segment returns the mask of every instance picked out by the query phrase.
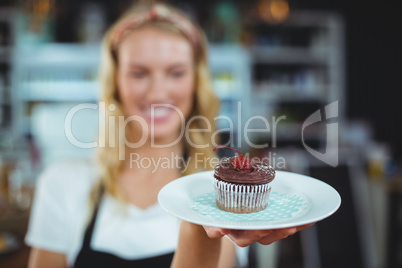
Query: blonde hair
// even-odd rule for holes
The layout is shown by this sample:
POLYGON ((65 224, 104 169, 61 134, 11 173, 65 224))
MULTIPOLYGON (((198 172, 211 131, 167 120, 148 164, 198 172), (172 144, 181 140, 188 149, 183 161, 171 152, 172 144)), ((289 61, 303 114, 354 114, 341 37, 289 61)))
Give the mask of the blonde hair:
MULTIPOLYGON (((158 5, 168 9, 170 13, 180 17, 186 23, 192 25, 192 35, 198 38, 191 38, 187 32, 189 28, 184 29, 177 24, 177 20, 171 21, 167 18, 154 18, 143 21, 135 27, 130 26, 130 32, 145 25, 152 26, 162 30, 182 35, 187 38, 193 48, 195 63, 195 91, 193 107, 189 116, 186 120, 195 116, 202 116, 208 120, 211 124, 212 128, 210 132, 191 131, 188 134, 193 144, 211 144, 215 128, 214 123, 214 119, 219 110, 219 101, 213 91, 212 87, 207 58, 207 41, 201 29, 196 25, 185 15, 176 9, 168 5, 159 3, 158 5)), ((155 4, 147 4, 142 3, 136 5, 125 13, 106 33, 102 45, 102 54, 100 74, 100 81, 102 92, 101 97, 101 101, 105 102, 106 107, 114 104, 115 110, 106 109, 106 118, 113 116, 116 121, 119 116, 124 116, 117 94, 117 60, 115 42, 116 44, 116 31, 122 31, 123 26, 129 21, 136 17, 149 13, 153 8, 155 4)), ((118 143, 119 131, 125 131, 116 127, 113 134, 115 138, 113 144, 109 144, 110 133, 109 132, 109 120, 105 120, 106 125, 105 137, 102 137, 106 142, 105 146, 98 149, 98 158, 100 177, 99 183, 94 187, 91 196, 92 201, 98 197, 101 188, 119 200, 125 201, 121 191, 117 185, 116 180, 122 169, 124 161, 119 159, 119 148, 118 143)), ((196 148, 185 142, 185 147, 188 159, 189 164, 183 175, 191 174, 200 170, 195 159, 196 154, 203 155, 205 160, 212 159, 215 155, 213 151, 212 145, 205 148, 196 148)), ((210 126, 203 120, 192 120, 189 129, 205 129, 210 126)), ((206 163, 201 167, 209 170, 213 168, 210 164, 206 163)))

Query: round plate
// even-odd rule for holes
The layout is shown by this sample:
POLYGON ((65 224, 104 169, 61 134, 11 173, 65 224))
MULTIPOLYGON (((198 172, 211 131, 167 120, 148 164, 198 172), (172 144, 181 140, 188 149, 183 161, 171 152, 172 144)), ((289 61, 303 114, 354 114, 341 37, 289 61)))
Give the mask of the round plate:
POLYGON ((274 180, 271 184, 272 188, 268 206, 265 210, 259 212, 242 214, 236 213, 232 213, 221 210, 215 205, 214 191, 212 181, 214 171, 206 171, 182 177, 169 183, 160 190, 158 197, 158 201, 162 208, 171 214, 186 221, 202 225, 233 229, 273 229, 297 226, 319 221, 333 214, 339 207, 341 203, 341 198, 337 191, 326 183, 311 177, 286 171, 276 171, 276 176, 274 180))

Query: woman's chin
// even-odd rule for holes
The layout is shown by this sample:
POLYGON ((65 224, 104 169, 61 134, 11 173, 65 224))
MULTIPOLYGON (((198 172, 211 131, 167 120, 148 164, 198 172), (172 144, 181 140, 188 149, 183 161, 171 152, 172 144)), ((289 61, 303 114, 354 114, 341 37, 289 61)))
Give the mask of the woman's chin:
POLYGON ((165 130, 159 129, 155 129, 151 134, 150 136, 152 144, 153 145, 163 145, 172 146, 180 142, 180 137, 177 133, 177 131, 165 130))

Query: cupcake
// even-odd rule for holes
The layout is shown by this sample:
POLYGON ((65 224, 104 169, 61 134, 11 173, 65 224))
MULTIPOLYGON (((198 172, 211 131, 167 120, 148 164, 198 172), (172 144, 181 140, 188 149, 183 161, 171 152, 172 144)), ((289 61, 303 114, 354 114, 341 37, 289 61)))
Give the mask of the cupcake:
MULTIPOLYGON (((271 189, 271 183, 275 177, 275 170, 267 164, 257 160, 252 160, 244 156, 236 150, 232 149, 238 152, 240 156, 227 158, 223 158, 215 168, 213 183, 215 191, 216 203, 219 208, 225 211, 236 213, 248 213, 257 212, 265 209, 268 205, 269 196, 271 189)), ((216 147, 215 149, 223 147, 216 147)))

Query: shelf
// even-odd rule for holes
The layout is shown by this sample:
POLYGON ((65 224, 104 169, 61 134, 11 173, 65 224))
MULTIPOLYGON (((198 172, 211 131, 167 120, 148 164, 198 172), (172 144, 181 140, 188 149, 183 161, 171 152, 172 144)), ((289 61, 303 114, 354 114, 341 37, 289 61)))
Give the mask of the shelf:
POLYGON ((61 81, 59 82, 55 81, 41 82, 37 81, 35 82, 26 82, 21 84, 20 87, 21 92, 20 99, 26 101, 43 101, 60 102, 83 101, 94 102, 98 100, 99 86, 97 82, 93 81, 61 81))
MULTIPOLYGON (((22 100, 27 101, 93 101, 97 100, 98 94, 98 86, 96 82, 92 81, 85 81, 87 76, 95 76, 99 65, 100 49, 98 45, 54 44, 48 44, 38 48, 25 48, 20 50, 15 60, 15 69, 18 74, 16 78, 22 100)), ((224 45, 211 45, 209 61, 213 75, 214 87, 219 98, 223 101, 234 101, 242 98, 244 86, 244 74, 247 70, 248 53, 241 46, 235 45, 228 46, 224 45), (232 57, 233 53, 239 57, 232 57), (230 77, 224 77, 227 73, 230 77)))
MULTIPOLYGON (((260 138, 271 139, 273 135, 277 141, 302 141, 302 123, 290 122, 283 121, 279 121, 274 130, 274 128, 269 119, 269 131, 265 132, 260 132, 254 135, 254 139, 262 139, 260 138)), ((316 124, 306 127, 303 133, 305 140, 322 140, 325 138, 325 134, 322 129, 320 124, 316 124)), ((249 125, 248 129, 265 129, 266 127, 261 120, 257 120, 249 125)))
POLYGON ((329 90, 329 86, 325 85, 316 85, 309 87, 302 87, 291 85, 265 85, 261 86, 254 86, 252 97, 255 99, 262 99, 268 101, 282 101, 286 100, 303 101, 308 101, 315 100, 320 101, 326 98, 323 92, 327 92, 329 90))
POLYGON ((319 52, 315 52, 308 48, 288 47, 252 47, 250 50, 252 58, 254 63, 277 64, 297 64, 322 65, 326 65, 328 60, 327 55, 328 49, 323 49, 319 52))
MULTIPOLYGON (((326 144, 326 122, 318 122, 303 129, 303 122, 312 114, 335 100, 340 100, 338 116, 342 117, 344 113, 344 87, 345 83, 344 70, 344 26, 342 17, 333 12, 311 11, 293 11, 286 22, 280 25, 273 25, 263 24, 257 30, 256 45, 250 47, 254 83, 251 92, 251 103, 254 103, 251 115, 262 115, 268 119, 272 131, 272 116, 276 115, 276 120, 281 114, 287 117, 278 123, 275 135, 278 141, 285 145, 294 143, 294 145, 302 146, 302 134, 305 141, 319 147, 326 144)), ((270 139, 272 134, 267 131, 253 135, 256 140, 270 139)), ((256 120, 251 127, 264 129, 265 122, 256 120)))
POLYGON ((94 102, 98 100, 99 86, 96 80, 100 58, 100 45, 60 44, 47 44, 39 47, 28 47, 19 49, 14 58, 14 87, 18 88, 17 97, 21 100, 27 102, 94 102))
POLYGON ((52 67, 56 66, 66 68, 71 67, 80 69, 88 67, 95 68, 99 66, 100 58, 100 45, 83 44, 85 45, 77 44, 47 44, 37 47, 31 47, 21 48, 16 51, 16 56, 14 60, 17 67, 23 67, 27 68, 32 67, 37 68, 52 67))
POLYGON ((249 93, 251 84, 250 64, 250 58, 249 51, 239 45, 225 45, 209 44, 209 54, 208 63, 210 67, 214 90, 218 97, 223 101, 230 101, 243 100, 249 93), (232 56, 236 54, 236 57, 232 56))

